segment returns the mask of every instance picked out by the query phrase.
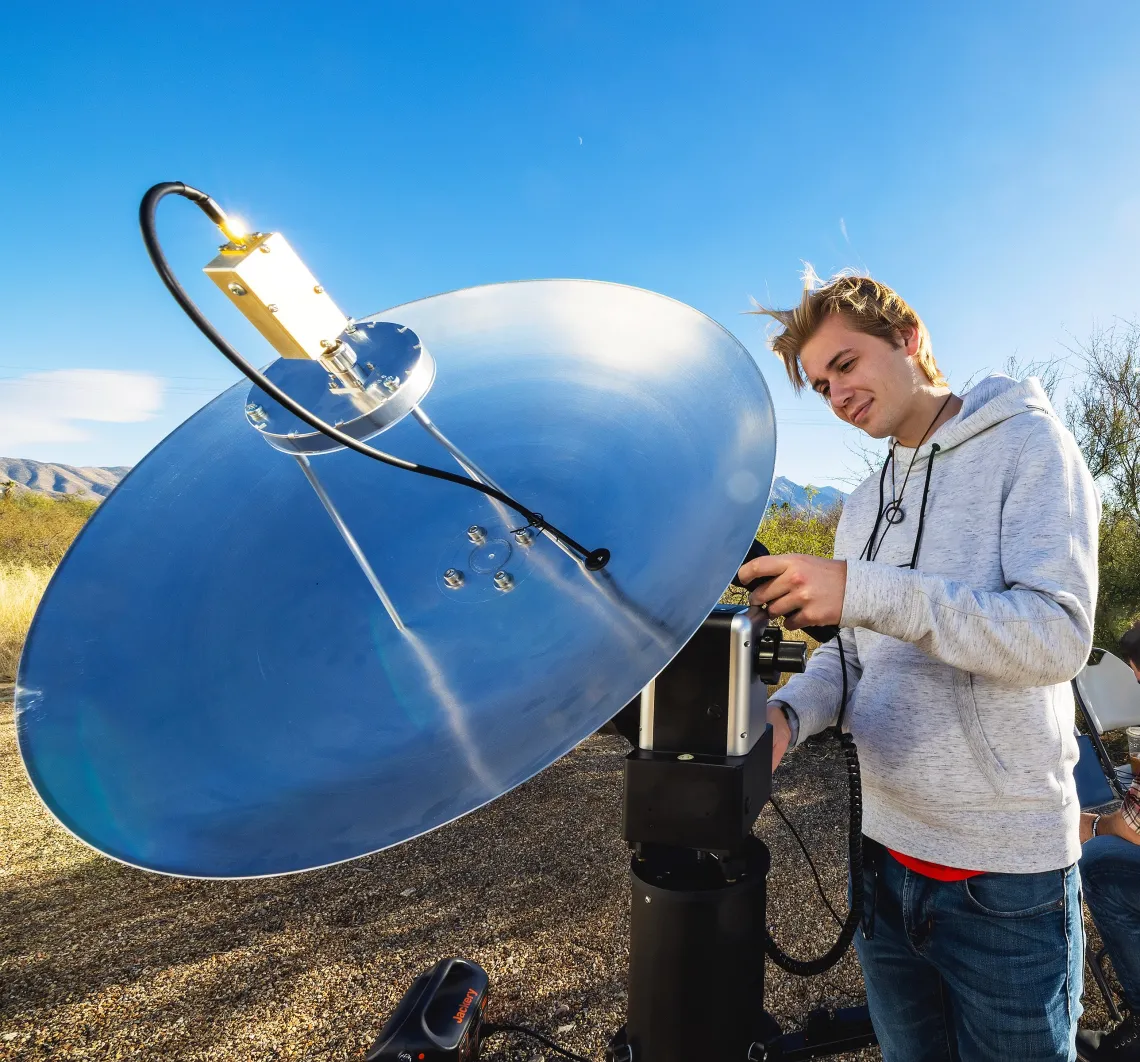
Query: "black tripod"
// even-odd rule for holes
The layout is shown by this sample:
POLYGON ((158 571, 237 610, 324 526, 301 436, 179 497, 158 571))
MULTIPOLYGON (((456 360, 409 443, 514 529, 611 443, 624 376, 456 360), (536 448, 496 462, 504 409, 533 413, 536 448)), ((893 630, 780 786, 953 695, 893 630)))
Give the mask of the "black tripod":
POLYGON ((865 1007, 812 1012, 802 1032, 785 1035, 764 1008, 764 956, 766 948, 766 876, 771 862, 767 847, 750 832, 771 791, 772 733, 766 722, 766 687, 783 672, 804 670, 805 643, 783 640, 779 628, 768 627, 764 613, 739 606, 717 606, 697 634, 618 721, 619 728, 636 746, 626 760, 623 827, 633 852, 631 864, 632 905, 627 1021, 606 1049, 608 1062, 733 1062, 808 1059, 866 1046, 876 1042, 865 1007))

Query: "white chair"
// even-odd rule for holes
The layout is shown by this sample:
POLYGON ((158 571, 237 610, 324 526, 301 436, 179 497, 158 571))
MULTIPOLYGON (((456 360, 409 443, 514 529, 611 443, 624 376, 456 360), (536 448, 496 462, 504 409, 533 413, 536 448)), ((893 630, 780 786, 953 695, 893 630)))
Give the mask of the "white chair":
POLYGON ((1094 648, 1088 662, 1073 682, 1078 708, 1084 717, 1089 736, 1105 774, 1121 799, 1133 780, 1130 766, 1114 767, 1100 738, 1106 732, 1140 724, 1140 687, 1130 667, 1123 661, 1102 649, 1094 648))

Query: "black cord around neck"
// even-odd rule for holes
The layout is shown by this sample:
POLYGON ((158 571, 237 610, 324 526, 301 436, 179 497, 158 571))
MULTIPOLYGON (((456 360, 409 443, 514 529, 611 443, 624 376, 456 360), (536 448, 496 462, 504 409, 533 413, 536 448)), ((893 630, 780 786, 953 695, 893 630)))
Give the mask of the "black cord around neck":
MULTIPOLYGON (((902 502, 909 480, 910 475, 923 444, 931 433, 949 402, 955 397, 951 391, 943 401, 915 448, 907 467, 902 486, 896 498, 894 485, 895 453, 900 444, 897 439, 891 447, 880 475, 879 503, 876 518, 871 534, 860 555, 860 559, 874 560, 891 526, 902 522, 905 518, 902 502), (884 507, 884 491, 885 477, 889 467, 892 477, 892 501, 884 507), (878 531, 884 516, 888 525, 880 539, 876 542, 878 531)), ((925 507, 926 493, 929 489, 929 469, 922 503, 925 507)), ((938 452, 939 447, 932 452, 938 452)))
POLYGON ((909 566, 911 570, 915 570, 917 563, 923 531, 927 504, 933 467, 934 458, 941 449, 938 444, 932 444, 924 485, 923 493, 920 506, 920 513, 913 552, 909 566))

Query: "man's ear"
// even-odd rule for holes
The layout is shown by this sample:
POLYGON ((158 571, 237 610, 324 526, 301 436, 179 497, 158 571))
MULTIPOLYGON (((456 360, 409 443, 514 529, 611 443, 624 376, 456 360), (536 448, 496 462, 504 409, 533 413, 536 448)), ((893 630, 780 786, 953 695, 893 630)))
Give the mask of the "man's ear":
POLYGON ((919 331, 917 327, 901 328, 898 333, 904 349, 906 356, 911 357, 915 356, 918 352, 919 348, 919 331))

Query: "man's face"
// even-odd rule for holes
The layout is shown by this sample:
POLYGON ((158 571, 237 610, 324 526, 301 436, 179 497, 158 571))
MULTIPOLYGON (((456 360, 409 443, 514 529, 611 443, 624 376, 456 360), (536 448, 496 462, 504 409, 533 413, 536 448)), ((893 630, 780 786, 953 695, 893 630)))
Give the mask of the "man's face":
POLYGON ((922 375, 912 356, 917 349, 918 333, 910 332, 902 345, 896 346, 887 340, 855 330, 841 313, 830 314, 801 350, 801 364, 812 388, 824 398, 839 418, 858 427, 874 438, 885 438, 894 434, 907 413, 922 384, 915 373, 922 375))

